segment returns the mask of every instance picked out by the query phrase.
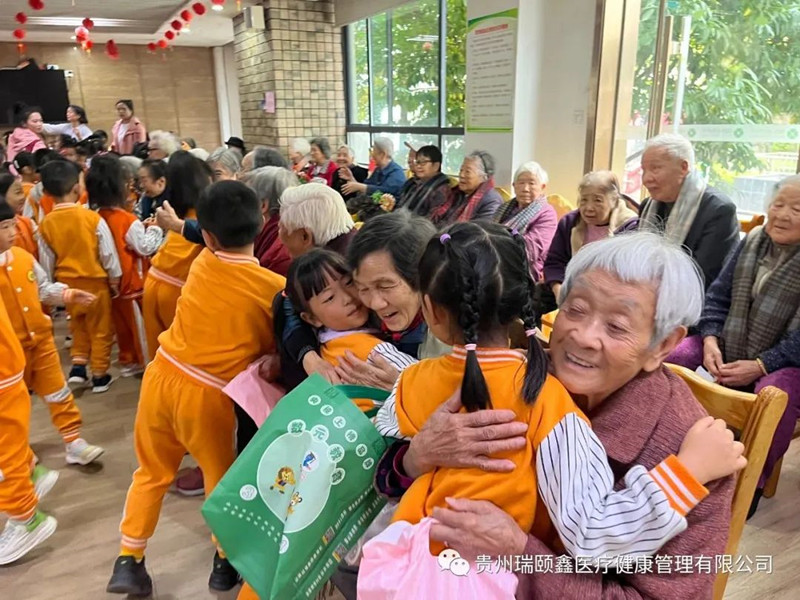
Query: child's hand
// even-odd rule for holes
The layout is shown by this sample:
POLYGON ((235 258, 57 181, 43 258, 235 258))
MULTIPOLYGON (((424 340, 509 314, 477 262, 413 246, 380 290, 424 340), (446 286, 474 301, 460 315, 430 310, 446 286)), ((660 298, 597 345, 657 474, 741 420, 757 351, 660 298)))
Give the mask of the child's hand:
POLYGON ((302 365, 307 374, 311 375, 315 373, 319 374, 330 383, 335 385, 343 383, 342 382, 333 365, 320 357, 317 353, 312 351, 305 354, 302 360, 302 365))
POLYGON ((700 483, 704 485, 708 482, 730 475, 744 468, 748 460, 743 456, 744 446, 741 442, 734 441, 733 433, 727 427, 724 421, 708 416, 696 422, 686 434, 677 457, 682 463, 700 483))
POLYGON ((259 371, 259 376, 266 381, 273 382, 277 380, 280 375, 280 358, 276 355, 268 355, 260 366, 259 371))
POLYGON ((86 291, 78 289, 73 289, 70 300, 74 304, 82 306, 90 306, 96 300, 96 296, 86 291))

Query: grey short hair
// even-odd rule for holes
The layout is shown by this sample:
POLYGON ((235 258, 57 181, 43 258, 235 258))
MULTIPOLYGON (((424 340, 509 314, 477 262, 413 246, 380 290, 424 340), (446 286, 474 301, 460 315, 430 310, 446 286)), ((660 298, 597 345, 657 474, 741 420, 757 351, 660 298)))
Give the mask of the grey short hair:
POLYGON ((356 158, 353 149, 349 146, 345 144, 343 144, 337 147, 337 153, 343 149, 345 149, 350 157, 352 159, 356 158))
POLYGON ((212 169, 213 169, 216 164, 221 164, 221 166, 233 174, 239 172, 243 158, 240 152, 224 147, 219 147, 212 152, 206 161, 212 169))
POLYGON ((189 153, 201 160, 205 162, 209 158, 210 154, 207 150, 198 147, 193 149, 189 150, 189 153))
POLYGON ((290 150, 297 152, 301 154, 305 155, 309 154, 310 150, 310 145, 309 141, 304 138, 294 138, 289 141, 289 146, 290 150))
POLYGON ((676 244, 670 242, 658 234, 647 232, 632 232, 605 239, 583 246, 569 262, 560 292, 559 305, 567 298, 573 286, 586 272, 596 269, 604 271, 625 283, 649 283, 655 286, 656 298, 655 319, 651 347, 659 344, 679 327, 690 327, 699 321, 702 312, 704 296, 703 276, 696 263, 676 244))
POLYGON ((795 174, 786 177, 775 184, 768 198, 765 206, 765 210, 768 210, 774 202, 783 187, 791 185, 800 187, 800 174, 795 174))
POLYGON ((262 146, 258 146, 251 152, 253 160, 253 169, 270 166, 289 168, 289 164, 285 157, 280 152, 273 148, 262 146))
POLYGON ((280 210, 280 198, 286 190, 299 185, 297 177, 294 173, 285 168, 274 166, 265 166, 249 171, 242 175, 240 180, 251 188, 261 201, 268 204, 270 215, 277 215, 280 210))
POLYGON ((131 172, 135 178, 138 171, 142 164, 143 160, 135 156, 131 155, 125 155, 120 157, 120 162, 127 176, 131 172))
POLYGON ((519 177, 523 174, 528 173, 532 175, 542 184, 547 184, 549 181, 549 177, 547 171, 538 163, 534 161, 528 161, 530 162, 523 163, 516 171, 513 178, 513 183, 516 183, 519 177))
POLYGON ((379 150, 387 155, 387 156, 392 157, 394 153, 394 144, 390 138, 383 136, 379 136, 374 138, 372 144, 373 148, 379 150))
POLYGON ((488 177, 494 176, 495 170, 495 158, 489 153, 482 150, 475 150, 465 157, 464 161, 469 160, 475 161, 481 172, 488 177))
POLYGON ((309 229, 314 238, 315 245, 323 246, 339 236, 348 232, 354 228, 354 223, 340 194, 325 184, 310 183, 287 189, 280 198, 280 220, 285 229, 290 233, 302 228, 309 229))
POLYGON ((655 136, 647 141, 644 148, 645 152, 652 148, 661 148, 665 149, 668 155, 678 160, 686 160, 690 169, 694 168, 695 162, 695 153, 692 144, 688 139, 681 135, 673 133, 666 133, 655 136))
POLYGON ((180 149, 180 140, 176 135, 166 131, 160 130, 156 130, 149 133, 151 146, 161 150, 168 156, 180 149))

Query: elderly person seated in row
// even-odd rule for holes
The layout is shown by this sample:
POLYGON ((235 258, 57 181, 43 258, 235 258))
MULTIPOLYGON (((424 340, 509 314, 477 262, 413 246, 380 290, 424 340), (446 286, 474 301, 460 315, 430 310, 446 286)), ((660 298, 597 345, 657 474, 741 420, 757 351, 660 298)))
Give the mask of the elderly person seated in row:
POLYGON ((291 168, 295 173, 299 173, 305 170, 310 160, 310 152, 311 148, 308 140, 301 138, 294 138, 289 142, 288 151, 288 155, 291 162, 291 168))
POLYGON ((544 277, 546 285, 553 293, 549 296, 545 287, 543 298, 550 297, 546 312, 556 309, 554 303, 564 279, 567 266, 572 257, 585 245, 614 235, 623 231, 635 228, 637 221, 637 214, 629 209, 619 191, 619 183, 616 175, 609 171, 595 171, 585 175, 579 185, 579 197, 578 208, 565 215, 559 222, 544 265, 544 277))
POLYGON ((170 156, 180 149, 180 140, 175 134, 165 131, 159 130, 150 132, 147 159, 168 160, 170 156))
POLYGON ((514 198, 503 204, 494 216, 494 220, 512 230, 518 231, 525 241, 528 262, 532 280, 538 282, 541 276, 544 262, 556 231, 558 217, 555 208, 549 204, 545 192, 549 179, 546 171, 536 162, 531 161, 523 164, 516 171, 513 180, 514 198))
POLYGON ((281 167, 289 169, 289 163, 277 150, 264 146, 258 146, 245 155, 242 161, 239 173, 241 175, 247 172, 263 167, 270 166, 281 167))
POLYGON ((368 171, 365 167, 355 164, 355 157, 352 149, 346 145, 341 145, 337 150, 335 161, 338 168, 333 177, 331 185, 333 189, 341 194, 345 201, 355 196, 357 193, 345 194, 342 190, 343 186, 349 181, 353 180, 359 183, 363 183, 369 175, 368 171), (353 179, 347 179, 343 178, 351 175, 353 179))
POLYGON ((310 145, 310 162, 302 172, 302 176, 308 181, 314 181, 331 186, 335 175, 338 169, 337 165, 331 158, 331 147, 327 138, 318 137, 311 140, 310 145))
POLYGON ((719 273, 725 259, 739 241, 739 224, 734 203, 720 191, 706 185, 700 172, 696 170, 694 149, 688 139, 676 134, 662 134, 651 139, 646 143, 641 163, 643 173, 642 182, 652 196, 642 203, 639 228, 644 231, 663 232, 669 240, 683 247, 698 264, 703 274, 706 288, 712 283, 719 273))
POLYGON ((236 178, 237 173, 241 170, 242 154, 237 150, 223 147, 219 147, 211 153, 206 162, 212 169, 214 176, 214 181, 231 180, 236 178))
POLYGON ((770 384, 788 393, 788 405, 775 433, 751 507, 749 517, 755 513, 766 482, 776 464, 788 449, 800 411, 800 175, 786 178, 778 184, 769 204, 766 226, 752 229, 728 259, 720 274, 708 289, 698 335, 687 338, 667 360, 691 369, 704 366, 717 382, 728 387, 756 392, 770 384))
POLYGON ((491 219, 503 203, 502 197, 495 188, 494 176, 495 170, 495 160, 488 152, 477 150, 465 157, 460 168, 457 188, 451 190, 445 202, 437 206, 432 207, 429 217, 435 225, 442 227, 458 222, 463 222, 480 219, 491 219))
MULTIPOLYGON (((662 364, 700 315, 704 290, 695 264, 676 246, 652 234, 633 234, 619 236, 584 247, 571 261, 562 288, 562 307, 551 334, 551 370, 591 421, 592 429, 606 449, 617 486, 623 485, 622 476, 636 464, 651 469, 670 455, 677 455, 689 430, 707 415, 684 382, 662 364)), ((398 442, 387 451, 376 470, 376 487, 386 495, 397 496, 418 476, 438 468, 469 468, 510 473, 514 468, 505 453, 525 447, 528 424, 516 422, 512 411, 484 410, 464 414, 457 394, 433 413, 410 443, 398 442)), ((538 512, 532 528, 541 538, 521 529, 513 518, 490 502, 467 499, 451 499, 448 508, 434 508, 431 540, 445 543, 471 561, 480 556, 538 555, 556 561, 559 545, 547 531, 548 518, 538 512)), ((709 598, 716 574, 698 571, 662 574, 653 569, 642 574, 602 569, 579 573, 573 568, 519 575, 517 598, 709 598)), ((711 556, 723 553, 727 541, 735 479, 729 475, 707 484, 709 495, 686 516, 688 527, 658 551, 674 560, 678 556, 711 556)), ((722 426, 726 441, 717 448, 727 447, 733 436, 722 426)))
POLYGON ((158 208, 169 199, 169 191, 167 177, 167 163, 160 159, 147 159, 142 161, 138 171, 139 186, 142 192, 136 211, 141 220, 145 220, 153 216, 158 208))
POLYGON ((422 147, 416 151, 410 151, 409 156, 415 157, 409 159, 412 169, 413 177, 407 180, 397 197, 386 193, 381 200, 382 207, 388 212, 402 208, 407 209, 413 214, 427 217, 433 207, 441 205, 445 202, 450 191, 450 182, 449 177, 441 172, 442 154, 438 147, 431 145, 422 147))
POLYGON ((347 181, 342 187, 343 194, 363 194, 370 196, 376 193, 398 195, 406 180, 405 174, 401 166, 392 159, 395 149, 392 140, 387 137, 380 136, 374 138, 371 150, 371 158, 375 161, 376 167, 372 174, 361 183, 357 182, 353 174, 345 169, 340 169, 340 176, 347 181))

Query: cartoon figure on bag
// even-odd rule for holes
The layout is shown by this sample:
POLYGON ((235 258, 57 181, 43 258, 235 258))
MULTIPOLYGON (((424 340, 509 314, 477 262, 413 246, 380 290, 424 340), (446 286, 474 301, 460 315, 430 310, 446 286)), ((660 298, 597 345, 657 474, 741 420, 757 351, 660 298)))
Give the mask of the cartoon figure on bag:
POLYGON ((287 485, 295 485, 296 481, 293 469, 285 465, 284 467, 280 468, 275 479, 275 484, 270 486, 270 490, 277 489, 281 494, 285 493, 284 490, 287 485))
POLYGON ((287 511, 287 515, 291 515, 294 511, 294 507, 302 502, 302 498, 296 490, 292 495, 289 506, 287 511))

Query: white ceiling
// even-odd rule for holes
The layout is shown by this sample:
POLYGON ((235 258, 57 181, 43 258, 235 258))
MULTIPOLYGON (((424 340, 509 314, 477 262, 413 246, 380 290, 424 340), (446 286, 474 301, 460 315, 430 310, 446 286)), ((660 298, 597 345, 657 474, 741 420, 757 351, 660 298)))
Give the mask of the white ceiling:
MULTIPOLYGON (((44 0, 45 8, 40 11, 32 11, 25 0, 1 0, 0 5, 0 41, 16 42, 11 32, 19 26, 14 18, 17 12, 23 11, 28 17, 25 42, 55 42, 72 43, 71 37, 83 18, 89 17, 96 21, 90 37, 98 46, 113 38, 117 44, 143 44, 160 39, 170 27, 169 23, 184 9, 190 9, 195 0, 44 0)), ((172 43, 184 46, 220 46, 231 42, 233 38, 232 17, 238 13, 236 0, 226 0, 224 10, 220 12, 212 11, 210 0, 202 0, 208 10, 202 17, 194 15, 187 33, 184 28, 172 43)))

